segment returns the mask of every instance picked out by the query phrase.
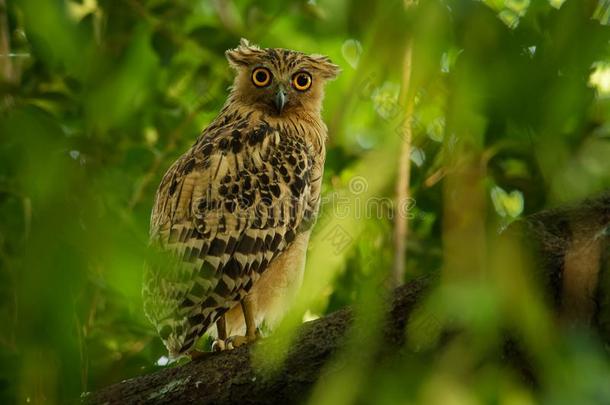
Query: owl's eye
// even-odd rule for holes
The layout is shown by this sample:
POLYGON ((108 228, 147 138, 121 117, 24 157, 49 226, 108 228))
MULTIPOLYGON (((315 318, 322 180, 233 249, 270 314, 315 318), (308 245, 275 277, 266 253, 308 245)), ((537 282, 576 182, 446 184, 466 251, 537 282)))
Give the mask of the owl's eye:
POLYGON ((269 70, 265 68, 259 67, 254 70, 252 74, 252 80, 254 84, 258 87, 264 87, 270 84, 271 80, 271 74, 269 70))
POLYGON ((312 83, 312 78, 310 74, 306 72, 299 72, 294 75, 292 81, 294 88, 300 91, 304 91, 310 88, 312 83))

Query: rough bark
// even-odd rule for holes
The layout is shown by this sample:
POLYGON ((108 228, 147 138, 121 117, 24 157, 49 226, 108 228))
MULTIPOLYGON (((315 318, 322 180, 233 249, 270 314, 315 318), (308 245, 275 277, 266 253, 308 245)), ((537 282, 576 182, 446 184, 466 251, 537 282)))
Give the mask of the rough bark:
MULTIPOLYGON (((212 354, 179 367, 171 368, 116 384, 89 395, 84 399, 89 404, 186 403, 240 404, 299 403, 305 401, 311 389, 332 357, 342 346, 353 317, 351 309, 347 308, 301 326, 296 343, 291 346, 282 369, 269 376, 262 375, 251 366, 249 346, 230 351, 212 354)), ((523 239, 525 245, 536 250, 543 289, 551 296, 560 312, 565 288, 564 269, 579 254, 587 255, 593 250, 580 247, 595 245, 595 259, 582 257, 587 264, 585 270, 601 280, 592 298, 594 302, 594 313, 589 316, 585 314, 584 322, 594 324, 604 337, 610 321, 606 321, 605 309, 609 307, 604 281, 608 262, 610 218, 610 193, 573 207, 543 211, 529 217, 512 227, 508 233, 523 239)), ((412 311, 435 282, 433 278, 427 277, 414 280, 395 290, 384 326, 384 346, 391 349, 403 345, 406 321, 412 311)), ((519 363, 518 351, 508 350, 509 354, 519 363)))
MULTIPOLYGON (((268 377, 259 374, 250 364, 250 347, 241 347, 234 350, 211 354, 179 367, 168 369, 115 384, 87 397, 86 402, 91 404, 184 403, 243 404, 294 403, 306 398, 308 391, 318 378, 324 366, 331 357, 342 345, 344 335, 352 320, 352 311, 346 308, 314 321, 305 323, 301 328, 297 340, 290 350, 282 369, 268 377)), ((384 336, 387 342, 392 345, 400 345, 403 339, 405 323, 409 313, 431 282, 430 278, 423 278, 414 281, 396 290, 391 306, 390 316, 386 324, 384 336)))
MULTIPOLYGON (((599 277, 608 263, 610 231, 610 191, 595 198, 586 200, 577 205, 546 210, 534 214, 517 224, 509 231, 524 238, 524 245, 531 247, 538 261, 536 266, 545 291, 562 315, 568 318, 575 316, 588 317, 587 322, 595 322, 601 310, 601 294, 607 291, 604 279, 597 283, 599 277), (596 281, 594 291, 588 291, 594 305, 590 306, 586 303, 578 304, 577 314, 572 314, 568 302, 573 303, 578 300, 578 293, 571 290, 575 284, 569 284, 574 278, 574 272, 582 273, 579 281, 589 282, 593 277, 596 281), (583 306, 589 308, 589 315, 583 306)), ((588 289, 588 285, 582 287, 588 289)))

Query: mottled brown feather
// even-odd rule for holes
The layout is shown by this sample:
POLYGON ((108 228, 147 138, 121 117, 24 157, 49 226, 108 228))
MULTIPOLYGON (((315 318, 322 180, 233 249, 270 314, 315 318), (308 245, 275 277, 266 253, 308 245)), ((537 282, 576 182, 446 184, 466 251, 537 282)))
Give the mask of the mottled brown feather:
POLYGON ((238 48, 227 52, 228 61, 238 72, 227 102, 218 116, 203 133, 192 147, 171 166, 163 178, 157 192, 151 218, 151 240, 154 246, 170 254, 170 262, 148 264, 143 291, 146 314, 156 328, 173 358, 188 352, 216 319, 236 306, 249 292, 276 294, 270 286, 263 291, 255 287, 268 268, 275 268, 279 272, 286 270, 286 275, 272 278, 290 284, 288 266, 302 267, 308 235, 318 210, 325 149, 326 127, 320 117, 324 81, 329 79, 339 71, 327 58, 281 49, 261 49, 242 42, 238 48), (250 80, 252 68, 263 65, 269 68, 278 84, 287 85, 293 72, 307 69, 315 79, 309 91, 288 93, 289 102, 281 114, 272 107, 270 90, 254 88, 250 80), (285 252, 291 252, 296 239, 299 254, 290 253, 279 259, 285 252))

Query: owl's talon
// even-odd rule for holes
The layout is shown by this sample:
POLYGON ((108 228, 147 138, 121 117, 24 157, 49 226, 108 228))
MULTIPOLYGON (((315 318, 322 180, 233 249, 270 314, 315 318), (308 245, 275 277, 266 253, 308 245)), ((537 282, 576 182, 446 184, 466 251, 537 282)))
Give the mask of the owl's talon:
POLYGON ((212 352, 220 352, 226 350, 227 350, 227 346, 225 340, 217 339, 212 343, 211 351, 212 349, 212 352))
POLYGON ((251 337, 245 336, 232 336, 228 338, 225 342, 227 350, 228 349, 234 349, 252 342, 256 341, 259 336, 257 333, 256 335, 251 337))

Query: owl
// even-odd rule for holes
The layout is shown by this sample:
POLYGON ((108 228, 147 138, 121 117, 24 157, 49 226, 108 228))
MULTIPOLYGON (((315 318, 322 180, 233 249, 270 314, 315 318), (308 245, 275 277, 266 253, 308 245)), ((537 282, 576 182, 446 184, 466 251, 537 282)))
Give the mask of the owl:
POLYGON ((171 359, 193 354, 196 342, 209 328, 218 349, 240 346, 257 338, 257 328, 264 322, 271 326, 279 320, 301 283, 309 237, 319 208, 327 132, 321 113, 325 83, 338 75, 341 70, 326 57, 277 48, 259 48, 242 39, 238 47, 227 51, 226 56, 235 76, 228 98, 219 114, 194 143, 167 171, 158 188, 151 216, 150 244, 167 253, 167 258, 147 266, 143 289, 144 310, 148 318, 155 326, 169 353, 171 359))

